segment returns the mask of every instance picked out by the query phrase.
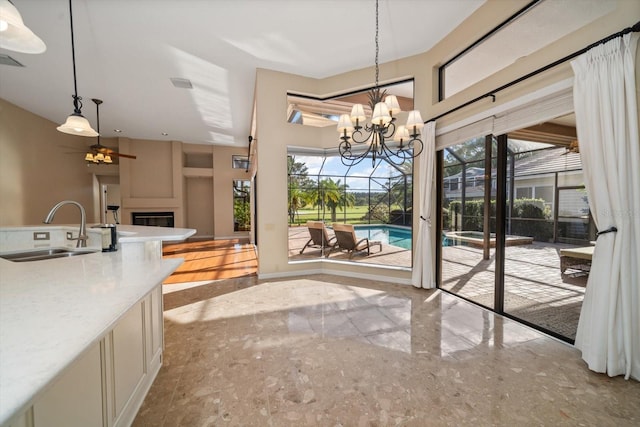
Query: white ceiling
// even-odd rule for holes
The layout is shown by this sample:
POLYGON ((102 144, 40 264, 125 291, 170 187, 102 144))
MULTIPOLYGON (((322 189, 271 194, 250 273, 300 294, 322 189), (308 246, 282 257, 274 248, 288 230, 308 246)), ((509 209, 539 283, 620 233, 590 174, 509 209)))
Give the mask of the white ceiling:
MULTIPOLYGON (((265 68, 317 78, 321 78, 373 65, 374 57, 375 1, 369 0, 73 0, 73 7, 78 93, 84 100, 83 113, 95 127, 95 107, 90 98, 101 98, 104 102, 100 108, 101 134, 106 137, 122 136, 141 139, 172 140, 201 144, 246 145, 250 129, 256 68, 265 68), (193 83, 193 89, 177 89, 170 83, 170 77, 187 78, 193 83)), ((23 64, 25 68, 0 65, 0 97, 56 123, 62 123, 72 111, 73 84, 68 0, 12 0, 27 26, 47 44, 45 54, 32 55, 0 50, 23 64)), ((482 4, 485 0, 380 0, 380 63, 427 51, 482 4)))

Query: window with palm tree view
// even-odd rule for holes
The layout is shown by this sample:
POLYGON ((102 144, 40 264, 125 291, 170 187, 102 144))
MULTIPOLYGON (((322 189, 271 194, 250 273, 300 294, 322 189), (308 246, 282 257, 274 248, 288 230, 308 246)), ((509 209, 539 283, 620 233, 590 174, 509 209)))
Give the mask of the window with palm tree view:
POLYGON ((374 163, 366 161, 351 167, 343 165, 338 154, 290 148, 288 156, 288 212, 289 234, 289 260, 294 261, 314 259, 338 260, 410 268, 412 260, 412 161, 398 166, 381 158, 374 163), (346 244, 335 244, 341 238, 352 239, 354 246, 353 250, 345 249, 346 244), (341 224, 349 225, 345 233, 341 224))

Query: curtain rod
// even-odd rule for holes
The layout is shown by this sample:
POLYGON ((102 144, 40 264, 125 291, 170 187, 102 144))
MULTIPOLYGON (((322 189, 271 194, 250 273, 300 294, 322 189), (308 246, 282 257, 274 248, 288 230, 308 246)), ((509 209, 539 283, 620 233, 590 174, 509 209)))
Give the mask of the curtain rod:
POLYGON ((488 97, 492 97, 495 103, 495 93, 503 90, 543 72, 558 65, 574 58, 599 45, 631 32, 640 32, 640 21, 630 27, 628 27, 618 32, 608 36, 577 51, 538 69, 535 70, 521 77, 482 95, 464 103, 430 119, 426 120, 425 123, 434 121, 488 97))

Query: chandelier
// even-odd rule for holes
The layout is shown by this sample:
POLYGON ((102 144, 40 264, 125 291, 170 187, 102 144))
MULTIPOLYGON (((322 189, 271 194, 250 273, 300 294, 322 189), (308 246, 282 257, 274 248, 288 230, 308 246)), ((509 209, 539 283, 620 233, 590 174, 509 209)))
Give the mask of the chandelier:
POLYGON ((371 157, 373 167, 379 157, 398 165, 403 164, 406 160, 415 158, 422 152, 423 144, 419 137, 424 124, 419 111, 415 110, 409 112, 406 125, 396 128, 394 116, 401 111, 396 95, 386 95, 386 90, 379 89, 379 66, 378 62, 379 50, 378 35, 379 31, 378 16, 378 0, 376 0, 375 41, 375 86, 368 93, 370 107, 373 112, 370 123, 366 123, 366 119, 363 104, 354 104, 350 115, 344 114, 340 116, 337 129, 340 135, 339 151, 342 163, 347 166, 356 165, 366 158, 371 157))
POLYGON ((75 50, 74 39, 72 4, 72 0, 69 0, 70 22, 73 72, 74 88, 73 100, 74 108, 73 114, 69 115, 65 123, 57 127, 57 130, 64 133, 81 136, 92 137, 97 137, 98 133, 93 129, 86 118, 81 114, 82 102, 81 103, 82 98, 78 95, 76 77, 75 50))

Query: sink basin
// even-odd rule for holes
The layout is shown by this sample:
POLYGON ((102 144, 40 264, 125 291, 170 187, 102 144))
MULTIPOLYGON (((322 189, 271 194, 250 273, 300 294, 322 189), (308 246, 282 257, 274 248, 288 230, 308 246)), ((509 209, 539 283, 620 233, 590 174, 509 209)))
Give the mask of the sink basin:
POLYGON ((62 258, 82 255, 96 253, 98 250, 84 249, 77 250, 66 248, 47 248, 45 249, 37 249, 0 255, 0 258, 15 262, 23 262, 45 260, 49 259, 62 258))

